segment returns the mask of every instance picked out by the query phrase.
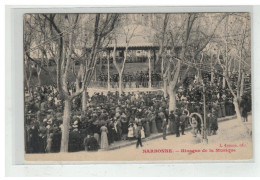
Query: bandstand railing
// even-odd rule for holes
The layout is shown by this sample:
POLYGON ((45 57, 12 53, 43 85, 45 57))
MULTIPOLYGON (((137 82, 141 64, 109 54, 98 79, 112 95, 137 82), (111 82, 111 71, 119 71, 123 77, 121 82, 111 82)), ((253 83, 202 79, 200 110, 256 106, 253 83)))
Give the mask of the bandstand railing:
MULTIPOLYGON (((95 88, 106 89, 110 88, 111 89, 117 90, 119 87, 119 82, 110 81, 110 86, 109 86, 107 81, 96 81, 92 80, 89 85, 90 88, 95 88)), ((122 82, 122 88, 125 89, 131 89, 146 88, 150 88, 149 85, 149 81, 142 81, 144 82, 138 81, 133 81, 129 82, 122 82)), ((154 89, 159 89, 163 88, 163 81, 151 81, 151 88, 154 89)))

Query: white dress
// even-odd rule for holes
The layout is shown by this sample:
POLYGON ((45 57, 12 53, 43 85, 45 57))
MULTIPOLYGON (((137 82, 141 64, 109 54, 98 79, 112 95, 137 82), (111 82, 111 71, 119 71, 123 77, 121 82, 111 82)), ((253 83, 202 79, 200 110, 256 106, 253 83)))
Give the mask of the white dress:
POLYGON ((144 128, 142 126, 141 133, 141 137, 142 139, 145 138, 144 128))
POLYGON ((134 136, 134 128, 133 127, 129 127, 128 130, 128 136, 129 138, 133 138, 134 136))

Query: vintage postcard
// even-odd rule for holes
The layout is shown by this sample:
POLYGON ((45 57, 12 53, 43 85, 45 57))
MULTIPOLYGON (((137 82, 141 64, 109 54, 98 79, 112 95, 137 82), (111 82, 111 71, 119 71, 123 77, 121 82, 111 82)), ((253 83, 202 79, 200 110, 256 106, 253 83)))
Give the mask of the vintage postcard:
POLYGON ((23 18, 24 77, 24 137, 25 161, 31 162, 56 161, 93 161, 97 162, 112 161, 143 161, 147 162, 170 161, 209 161, 253 160, 252 125, 251 66, 251 20, 250 13, 242 12, 197 13, 148 13, 124 14, 120 13, 104 14, 25 14, 23 18))

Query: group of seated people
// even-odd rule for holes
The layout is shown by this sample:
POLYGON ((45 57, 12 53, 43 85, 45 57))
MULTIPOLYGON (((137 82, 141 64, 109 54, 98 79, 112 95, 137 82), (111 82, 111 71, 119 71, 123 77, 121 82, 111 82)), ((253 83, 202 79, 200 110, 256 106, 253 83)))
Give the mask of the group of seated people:
MULTIPOLYGON (((128 56, 126 60, 126 63, 142 63, 147 62, 148 58, 147 56, 128 56)), ((106 57, 102 57, 104 58, 98 58, 97 63, 98 64, 107 64, 108 60, 108 58, 106 57)), ((123 57, 116 57, 116 61, 119 63, 121 63, 123 61, 123 57)), ((113 57, 111 57, 109 59, 111 65, 113 62, 113 57)))
MULTIPOLYGON (((122 77, 122 83, 124 88, 148 88, 149 84, 149 73, 148 71, 144 72, 142 71, 138 71, 134 73, 130 73, 128 72, 123 74, 122 77)), ((154 87, 159 87, 160 83, 161 82, 162 82, 161 74, 159 73, 154 73, 152 70, 151 75, 151 86, 154 87)), ((98 85, 102 87, 106 87, 108 82, 108 75, 103 73, 101 73, 98 77, 97 81, 98 85)), ((119 75, 118 73, 116 74, 111 74, 110 77, 110 83, 113 89, 119 86, 119 75)))

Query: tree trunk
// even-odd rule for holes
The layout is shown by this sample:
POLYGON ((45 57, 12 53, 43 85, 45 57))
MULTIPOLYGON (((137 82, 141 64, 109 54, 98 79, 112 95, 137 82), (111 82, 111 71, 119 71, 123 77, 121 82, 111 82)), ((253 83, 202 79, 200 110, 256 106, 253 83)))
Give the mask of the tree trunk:
POLYGON ((27 80, 26 84, 27 84, 28 93, 30 94, 31 93, 30 86, 30 80, 27 80))
POLYGON ((69 136, 70 117, 71 113, 71 101, 69 99, 65 99, 65 103, 63 119, 62 137, 61 141, 61 145, 60 152, 68 152, 69 136))
POLYGON ((121 97, 122 93, 122 75, 123 74, 119 73, 119 94, 121 97))
POLYGON ((86 91, 85 89, 82 93, 82 110, 84 113, 87 109, 87 100, 86 91))
POLYGON ((222 86, 224 90, 226 86, 226 80, 224 76, 223 78, 223 83, 222 86))
POLYGON ((76 88, 76 92, 78 92, 80 88, 79 82, 80 84, 79 79, 76 78, 76 83, 75 81, 76 88))
POLYGON ((167 79, 165 77, 163 80, 163 88, 164 98, 168 97, 167 96, 167 79))
POLYGON ((38 85, 41 86, 42 82, 41 84, 40 72, 38 75, 38 85))
POLYGON ((170 97, 169 104, 169 112, 176 109, 176 90, 171 88, 169 88, 169 99, 170 97))
POLYGON ((244 92, 244 72, 242 72, 241 82, 240 89, 240 96, 241 98, 244 92))
POLYGON ((237 118, 239 121, 242 121, 241 114, 239 107, 239 104, 237 98, 234 98, 233 103, 235 107, 235 110, 237 118))

